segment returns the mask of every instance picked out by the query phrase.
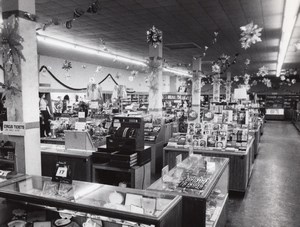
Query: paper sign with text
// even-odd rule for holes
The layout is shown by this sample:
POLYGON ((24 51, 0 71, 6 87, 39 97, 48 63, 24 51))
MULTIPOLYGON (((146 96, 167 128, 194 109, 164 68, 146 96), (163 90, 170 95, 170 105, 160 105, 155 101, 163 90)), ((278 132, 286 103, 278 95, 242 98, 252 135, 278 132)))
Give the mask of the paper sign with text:
POLYGON ((16 122, 4 121, 3 124, 3 134, 6 135, 25 136, 25 123, 23 122, 16 122))

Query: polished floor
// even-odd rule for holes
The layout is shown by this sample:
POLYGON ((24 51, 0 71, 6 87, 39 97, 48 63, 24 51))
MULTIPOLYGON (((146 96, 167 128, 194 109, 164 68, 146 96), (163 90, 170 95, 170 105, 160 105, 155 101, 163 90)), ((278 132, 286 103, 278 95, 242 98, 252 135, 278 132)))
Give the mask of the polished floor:
POLYGON ((265 125, 264 134, 261 138, 261 142, 259 146, 259 152, 255 164, 249 187, 244 197, 238 196, 230 196, 228 211, 228 218, 226 227, 300 227, 300 135, 292 123, 281 121, 268 121, 265 125))

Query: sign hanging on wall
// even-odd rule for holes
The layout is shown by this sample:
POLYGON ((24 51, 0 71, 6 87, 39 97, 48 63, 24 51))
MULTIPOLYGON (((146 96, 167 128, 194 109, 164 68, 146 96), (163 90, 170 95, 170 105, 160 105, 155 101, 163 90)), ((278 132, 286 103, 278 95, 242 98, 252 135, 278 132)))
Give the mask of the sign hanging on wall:
POLYGON ((25 123, 23 122, 18 122, 4 121, 3 124, 3 134, 6 135, 23 136, 25 135, 25 123))

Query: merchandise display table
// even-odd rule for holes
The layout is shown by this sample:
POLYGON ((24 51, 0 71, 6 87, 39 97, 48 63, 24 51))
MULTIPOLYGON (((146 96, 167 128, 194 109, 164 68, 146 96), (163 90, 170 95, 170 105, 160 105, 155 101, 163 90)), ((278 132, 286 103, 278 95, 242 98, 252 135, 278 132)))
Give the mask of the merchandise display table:
MULTIPOLYGON (((247 188, 249 180, 251 176, 253 167, 254 150, 253 146, 254 138, 250 137, 247 147, 246 151, 226 151, 206 148, 202 149, 194 149, 193 152, 195 154, 201 154, 205 156, 211 156, 218 157, 229 158, 230 162, 229 169, 229 190, 232 191, 245 192, 247 188)), ((176 147, 178 148, 168 146, 164 148, 163 156, 163 160, 164 166, 168 164, 171 169, 175 166, 176 158, 177 155, 182 154, 182 160, 189 156, 189 147, 176 147)))
POLYGON ((94 151, 74 149, 70 149, 66 150, 64 145, 46 144, 41 144, 41 153, 42 171, 42 175, 47 176, 52 176, 54 172, 56 167, 56 163, 59 161, 63 162, 67 162, 71 167, 71 172, 73 179, 78 180, 91 182, 92 178, 92 174, 91 169, 92 165, 91 156, 94 151))
MULTIPOLYGON (((59 216, 67 218, 67 216, 72 217, 72 220, 76 220, 77 224, 68 226, 85 226, 84 222, 88 220, 92 221, 91 226, 109 226, 120 227, 125 226, 148 227, 180 227, 181 219, 182 200, 181 196, 170 195, 165 193, 117 187, 93 183, 77 181, 73 181, 72 184, 65 184, 51 181, 51 178, 38 176, 26 176, 13 180, 8 180, 5 186, 0 185, 0 197, 8 199, 6 203, 0 204, 0 210, 4 209, 7 216, 11 212, 9 204, 16 203, 16 207, 27 210, 28 218, 32 211, 47 211, 43 225, 58 226, 53 224, 62 219, 57 219, 59 216)), ((7 225, 8 216, 4 217, 0 212, 0 222, 1 226, 7 225)), ((34 220, 38 220, 39 216, 35 212, 34 220)))
POLYGON ((216 226, 225 226, 226 220, 226 208, 228 195, 229 161, 227 158, 211 157, 207 157, 193 154, 178 164, 175 168, 171 169, 168 173, 151 185, 148 190, 167 193, 171 195, 179 195, 183 197, 182 216, 182 227, 216 226))

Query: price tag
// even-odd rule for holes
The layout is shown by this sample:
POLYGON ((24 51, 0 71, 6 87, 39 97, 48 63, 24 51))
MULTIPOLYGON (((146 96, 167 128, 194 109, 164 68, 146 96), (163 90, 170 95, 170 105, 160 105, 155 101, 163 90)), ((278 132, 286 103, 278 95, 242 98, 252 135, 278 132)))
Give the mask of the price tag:
POLYGON ((176 156, 176 166, 180 163, 182 162, 182 154, 180 154, 176 156))
POLYGON ((63 178, 67 177, 67 170, 68 170, 66 166, 62 167, 58 167, 56 173, 56 177, 65 177, 63 178))

